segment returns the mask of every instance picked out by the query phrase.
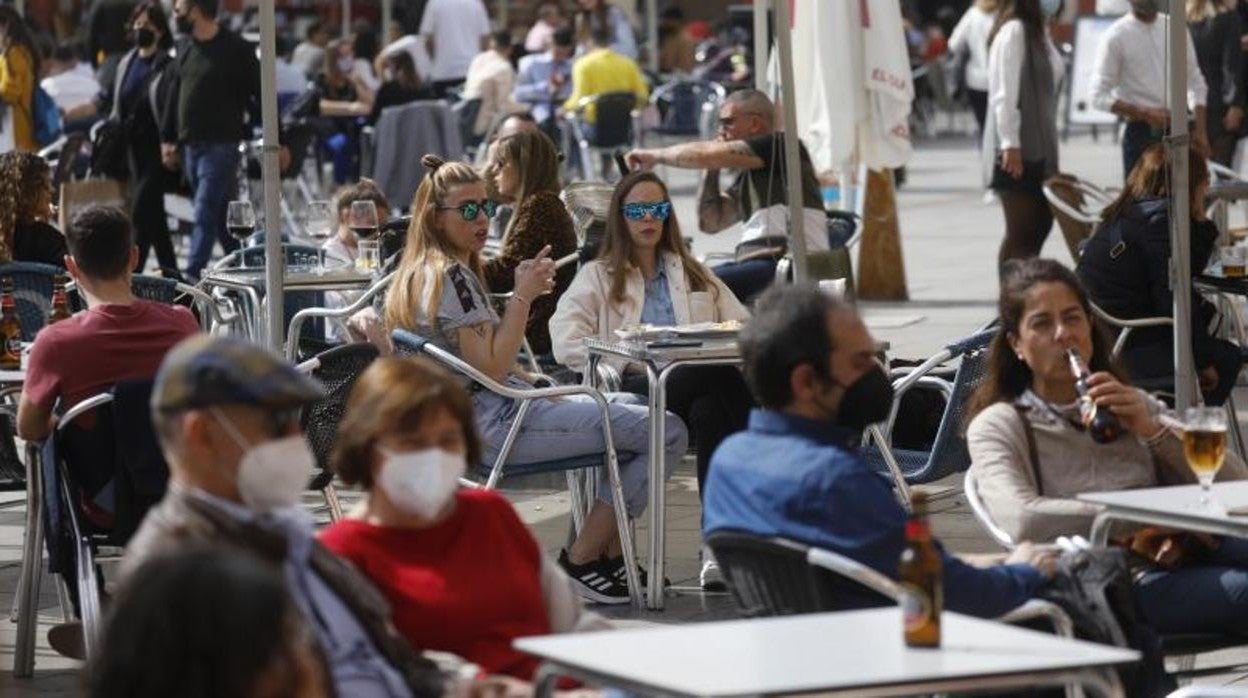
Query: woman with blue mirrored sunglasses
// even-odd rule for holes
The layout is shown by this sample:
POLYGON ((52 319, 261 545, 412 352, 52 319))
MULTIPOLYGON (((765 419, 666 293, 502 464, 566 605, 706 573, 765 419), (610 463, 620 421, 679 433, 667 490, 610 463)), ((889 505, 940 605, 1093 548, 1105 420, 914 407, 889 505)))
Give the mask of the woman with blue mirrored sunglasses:
MULTIPOLYGON (((611 213, 598 259, 582 267, 558 305, 550 324, 555 359, 577 372, 586 371, 585 338, 616 340, 615 331, 630 325, 668 326, 746 320, 749 314, 732 292, 712 272, 692 257, 682 237, 665 184, 651 172, 634 172, 624 177, 616 187, 609 209, 611 213)), ((744 428, 753 402, 739 370, 730 366, 684 366, 673 371, 666 384, 667 409, 685 421, 697 438, 697 468, 699 484, 704 482, 712 452, 725 437, 744 428)), ((648 394, 648 379, 640 366, 624 364, 623 368, 623 390, 641 395, 648 394)), ((711 589, 722 583, 711 557, 704 554, 704 586, 711 589)))

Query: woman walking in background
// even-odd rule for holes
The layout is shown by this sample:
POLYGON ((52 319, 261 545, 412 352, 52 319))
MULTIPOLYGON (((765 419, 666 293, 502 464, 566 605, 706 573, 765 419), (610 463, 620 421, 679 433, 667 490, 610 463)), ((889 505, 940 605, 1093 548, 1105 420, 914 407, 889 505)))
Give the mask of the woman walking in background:
POLYGON ((1208 86, 1206 121, 1211 160, 1229 167, 1235 151, 1244 114, 1244 57, 1240 42, 1243 24, 1239 16, 1233 9, 1233 3, 1228 4, 1222 0, 1187 0, 1186 12, 1199 67, 1208 86))
POLYGON ((1061 56, 1046 34, 1046 22, 1061 9, 1061 0, 1005 0, 989 37, 988 79, 988 106, 982 153, 991 188, 999 195, 1005 219, 1005 237, 999 250, 999 266, 1012 259, 1038 256, 1054 219, 1041 190, 1044 180, 1058 171, 1058 149, 1056 115, 1058 86, 1064 67, 1061 56))
POLYGON ((40 55, 34 45, 29 31, 23 19, 11 5, 0 5, 0 100, 13 115, 0 114, 0 129, 13 128, 13 134, 0 132, 0 143, 12 144, 11 149, 33 151, 38 149, 35 133, 33 115, 33 95, 40 71, 40 55))
POLYGON ((954 28, 948 43, 948 51, 954 55, 966 55, 960 78, 964 80, 967 97, 975 117, 981 137, 985 126, 988 90, 988 38, 995 23, 999 4, 998 0, 976 0, 967 10, 954 28))

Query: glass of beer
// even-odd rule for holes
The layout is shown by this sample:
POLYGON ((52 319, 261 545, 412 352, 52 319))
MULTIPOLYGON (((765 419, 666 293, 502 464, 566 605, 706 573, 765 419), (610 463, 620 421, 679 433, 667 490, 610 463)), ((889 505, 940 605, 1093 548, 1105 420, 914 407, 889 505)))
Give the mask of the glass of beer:
POLYGON ((1222 247, 1220 251, 1220 258, 1223 277, 1228 279, 1233 278, 1237 279, 1245 277, 1245 248, 1233 245, 1222 247))
POLYGON ((1185 414, 1183 438, 1185 455, 1189 466, 1197 478, 1201 486, 1201 506, 1206 508, 1212 505, 1211 487, 1215 477, 1223 463, 1226 451, 1227 437, 1226 413, 1222 408, 1206 407, 1193 407, 1187 409, 1185 414))

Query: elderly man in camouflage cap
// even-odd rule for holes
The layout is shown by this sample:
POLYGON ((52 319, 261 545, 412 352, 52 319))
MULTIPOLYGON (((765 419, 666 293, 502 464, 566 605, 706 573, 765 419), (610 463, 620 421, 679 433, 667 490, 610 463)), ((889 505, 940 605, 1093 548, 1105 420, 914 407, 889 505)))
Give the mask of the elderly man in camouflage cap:
POLYGON ((156 377, 152 398, 153 422, 170 468, 170 486, 163 500, 151 510, 128 547, 119 573, 121 584, 143 583, 132 575, 145 558, 176 550, 188 542, 222 541, 252 550, 282 567, 292 596, 318 640, 338 695, 376 697, 433 696, 454 688, 433 664, 416 654, 394 630, 386 601, 365 578, 314 540, 312 522, 297 502, 314 469, 314 459, 299 429, 299 409, 324 394, 321 386, 263 348, 235 339, 196 335, 177 345, 166 357, 156 377))

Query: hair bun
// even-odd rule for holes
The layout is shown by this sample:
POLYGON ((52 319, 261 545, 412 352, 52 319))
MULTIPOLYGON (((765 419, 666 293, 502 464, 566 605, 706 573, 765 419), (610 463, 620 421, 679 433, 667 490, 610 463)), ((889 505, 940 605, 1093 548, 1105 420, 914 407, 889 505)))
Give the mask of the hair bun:
POLYGON ((445 160, 437 155, 431 154, 426 154, 420 159, 423 166, 432 172, 437 170, 440 167, 445 164, 445 160))

